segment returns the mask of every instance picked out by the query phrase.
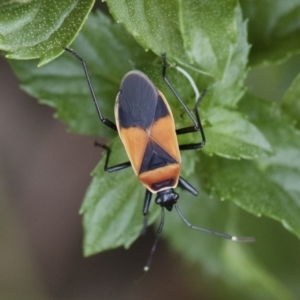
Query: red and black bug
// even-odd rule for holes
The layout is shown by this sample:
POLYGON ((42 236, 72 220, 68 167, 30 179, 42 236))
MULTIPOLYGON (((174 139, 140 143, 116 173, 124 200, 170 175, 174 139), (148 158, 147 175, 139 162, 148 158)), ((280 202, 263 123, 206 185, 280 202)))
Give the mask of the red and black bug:
POLYGON ((135 70, 127 73, 122 80, 115 104, 115 123, 104 117, 101 111, 93 89, 85 61, 72 49, 66 48, 64 49, 75 56, 82 64, 98 115, 102 123, 118 133, 124 145, 129 161, 113 166, 108 166, 111 149, 105 145, 97 144, 107 150, 105 165, 105 171, 110 172, 118 171, 131 166, 134 172, 146 189, 143 208, 143 214, 147 216, 152 195, 157 194, 155 201, 162 209, 161 220, 156 240, 154 244, 145 270, 149 269, 152 256, 155 249, 159 234, 162 230, 164 221, 164 209, 170 211, 174 207, 185 224, 194 229, 203 231, 236 241, 250 242, 255 239, 248 237, 238 237, 195 226, 189 223, 180 211, 177 203, 179 195, 173 190, 178 186, 196 196, 198 192, 193 186, 180 176, 181 164, 180 150, 193 150, 201 148, 206 144, 205 135, 201 122, 198 107, 205 93, 199 96, 193 109, 194 116, 190 111, 166 77, 167 63, 165 54, 162 55, 162 75, 165 82, 180 103, 194 125, 175 130, 173 115, 167 101, 164 96, 144 73, 135 70), (200 142, 178 145, 177 135, 200 132, 200 142))

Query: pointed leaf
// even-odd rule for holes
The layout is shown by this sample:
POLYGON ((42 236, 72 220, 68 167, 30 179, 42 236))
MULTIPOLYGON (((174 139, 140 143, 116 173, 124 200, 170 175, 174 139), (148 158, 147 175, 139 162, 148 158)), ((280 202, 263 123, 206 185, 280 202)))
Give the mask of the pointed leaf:
POLYGON ((237 42, 238 32, 236 29, 237 23, 236 14, 237 0, 226 0, 221 2, 217 0, 206 0, 202 1, 184 0, 179 0, 179 17, 184 47, 190 60, 196 65, 200 66, 202 69, 218 78, 222 78, 224 71, 227 67, 228 61, 232 54, 232 49, 237 42))
POLYGON ((31 59, 40 58, 39 64, 43 65, 55 58, 63 51, 63 47, 69 45, 82 26, 94 3, 94 0, 70 0, 58 1, 60 0, 44 1, 35 0, 31 1, 11 1, 5 0, 0 3, 0 49, 5 51, 7 57, 17 59, 31 59))
POLYGON ((236 159, 244 158, 251 159, 270 154, 272 150, 270 145, 261 132, 241 114, 235 111, 231 111, 224 108, 216 108, 208 110, 208 122, 212 125, 205 130, 206 135, 208 142, 203 150, 205 153, 214 154, 229 158, 236 159))

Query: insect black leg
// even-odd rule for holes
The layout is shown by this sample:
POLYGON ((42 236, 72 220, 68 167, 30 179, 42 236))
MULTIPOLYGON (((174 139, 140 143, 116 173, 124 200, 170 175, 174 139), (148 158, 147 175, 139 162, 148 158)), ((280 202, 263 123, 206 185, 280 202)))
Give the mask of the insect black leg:
POLYGON ((217 235, 230 240, 240 242, 254 242, 255 240, 255 238, 251 237, 242 237, 234 236, 227 234, 219 232, 205 228, 192 225, 183 215, 180 210, 178 206, 178 204, 174 204, 174 206, 178 214, 184 223, 189 227, 193 229, 202 231, 210 234, 217 235))
POLYGON ((198 124, 199 124, 198 128, 196 128, 192 126, 183 128, 176 130, 176 135, 191 133, 198 131, 200 132, 201 137, 202 141, 197 143, 194 143, 179 145, 179 149, 182 150, 188 150, 199 149, 205 146, 206 140, 204 132, 200 118, 199 112, 198 110, 198 106, 203 98, 206 92, 205 90, 200 96, 197 101, 196 106, 195 104, 194 110, 198 124))
POLYGON ((182 150, 189 150, 202 148, 205 145, 206 141, 204 132, 200 118, 198 107, 206 92, 205 90, 198 98, 195 105, 194 110, 194 111, 196 118, 193 115, 180 97, 179 95, 166 76, 167 64, 166 58, 166 54, 162 54, 162 63, 163 61, 162 75, 165 82, 178 100, 194 124, 194 126, 191 126, 176 130, 176 135, 191 133, 199 131, 201 136, 202 141, 198 143, 193 143, 189 144, 179 145, 179 149, 182 150))
POLYGON ((91 94, 97 111, 99 118, 103 124, 115 131, 117 131, 117 127, 116 126, 113 122, 108 119, 104 117, 101 111, 95 94, 91 81, 88 70, 87 66, 83 58, 76 52, 72 49, 66 47, 63 49, 69 52, 76 58, 80 61, 84 70, 85 75, 91 94))
POLYGON ((107 152, 106 158, 105 161, 104 170, 109 173, 121 170, 131 166, 131 164, 128 160, 128 162, 126 162, 112 166, 108 167, 109 160, 111 152, 111 150, 107 145, 101 144, 97 142, 96 141, 94 145, 102 148, 106 150, 107 152))
POLYGON ((151 200, 152 196, 152 194, 147 188, 146 190, 145 197, 144 199, 143 214, 146 216, 148 213, 151 200))
POLYGON ((178 186, 185 190, 189 191, 191 193, 195 196, 198 195, 198 191, 184 179, 181 177, 179 177, 178 186))
POLYGON ((144 271, 147 272, 149 270, 152 260, 153 255, 156 249, 160 234, 161 234, 164 225, 165 213, 163 206, 162 208, 161 206, 161 219, 157 232, 155 240, 151 249, 151 251, 146 264, 144 268, 144 271))
POLYGON ((196 119, 194 117, 179 95, 166 76, 167 64, 166 57, 166 53, 162 54, 162 63, 163 61, 162 75, 163 79, 173 93, 180 103, 193 122, 195 128, 198 128, 199 126, 196 119))
POLYGON ((141 235, 143 235, 147 232, 146 231, 148 224, 148 217, 149 207, 151 202, 152 194, 147 188, 146 191, 144 201, 143 209, 144 221, 143 228, 141 232, 141 235))

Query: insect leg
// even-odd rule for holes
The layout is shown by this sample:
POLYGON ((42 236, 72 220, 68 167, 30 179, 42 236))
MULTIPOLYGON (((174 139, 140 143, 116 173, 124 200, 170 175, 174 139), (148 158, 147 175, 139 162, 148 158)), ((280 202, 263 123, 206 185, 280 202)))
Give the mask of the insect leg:
POLYGON ((185 190, 186 190, 195 196, 198 195, 198 191, 190 184, 184 179, 180 176, 179 178, 178 185, 180 187, 185 190))
POLYGON ((143 235, 147 232, 146 231, 148 224, 148 217, 149 207, 151 202, 152 194, 147 188, 146 191, 145 195, 143 208, 144 222, 143 227, 141 233, 141 235, 143 235))
POLYGON ((205 228, 192 225, 183 215, 178 206, 178 204, 175 204, 174 206, 178 214, 184 223, 189 227, 193 229, 203 231, 210 234, 217 235, 226 239, 239 242, 254 242, 256 238, 252 237, 242 237, 234 236, 227 234, 219 232, 205 228))
POLYGON ((116 126, 113 122, 108 119, 104 117, 101 111, 95 94, 91 81, 86 63, 82 57, 76 52, 72 49, 66 47, 63 49, 69 52, 76 58, 80 61, 84 70, 85 75, 91 94, 97 111, 99 118, 103 124, 115 131, 117 131, 117 127, 116 126))
MULTIPOLYGON (((177 135, 190 133, 199 131, 201 136, 202 142, 180 145, 179 148, 181 150, 186 150, 197 149, 202 148, 205 144, 206 141, 205 136, 198 109, 198 107, 206 92, 206 91, 199 95, 194 108, 194 111, 196 118, 193 115, 180 97, 179 95, 166 76, 167 64, 166 58, 166 54, 162 54, 162 60, 163 66, 162 71, 162 75, 165 82, 173 93, 191 119, 195 126, 191 126, 176 130, 177 135)), ((188 79, 189 79, 190 82, 192 80, 189 75, 188 79)))
POLYGON ((96 141, 94 145, 102 148, 106 150, 107 152, 107 153, 105 161, 104 170, 109 173, 121 170, 131 166, 131 164, 128 160, 128 162, 126 162, 112 166, 110 166, 108 167, 109 160, 111 152, 111 150, 107 145, 101 144, 97 142, 96 141))
POLYGON ((152 194, 148 189, 146 189, 145 198, 144 197, 143 213, 146 216, 148 214, 149 208, 151 202, 152 194))
POLYGON ((205 146, 206 140, 199 113, 198 108, 199 103, 200 103, 204 96, 206 92, 205 90, 199 97, 194 108, 194 110, 199 127, 197 128, 196 128, 192 126, 179 129, 175 130, 177 135, 191 133, 198 131, 200 131, 201 139, 202 139, 200 142, 196 143, 194 143, 179 145, 179 149, 182 150, 190 150, 199 149, 205 146))
POLYGON ((192 114, 179 95, 166 76, 167 64, 166 57, 166 53, 162 54, 162 75, 163 79, 167 85, 173 93, 184 109, 189 116, 193 123, 195 128, 198 128, 198 124, 197 121, 192 114))
POLYGON ((146 264, 144 268, 145 273, 146 272, 149 271, 153 256, 154 253, 156 249, 159 238, 163 228, 164 224, 165 214, 163 206, 161 209, 161 219, 157 232, 155 240, 151 249, 151 251, 146 264))

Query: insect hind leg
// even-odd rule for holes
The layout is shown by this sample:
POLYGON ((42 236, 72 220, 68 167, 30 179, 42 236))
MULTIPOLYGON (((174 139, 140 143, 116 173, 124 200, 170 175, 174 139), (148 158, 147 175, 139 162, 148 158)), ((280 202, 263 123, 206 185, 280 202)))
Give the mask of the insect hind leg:
POLYGON ((119 164, 112 166, 108 166, 111 153, 111 149, 107 145, 99 143, 96 140, 94 144, 94 145, 98 147, 100 147, 107 151, 107 154, 105 160, 104 170, 109 173, 117 171, 119 171, 126 168, 131 166, 131 164, 129 161, 119 164))

